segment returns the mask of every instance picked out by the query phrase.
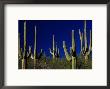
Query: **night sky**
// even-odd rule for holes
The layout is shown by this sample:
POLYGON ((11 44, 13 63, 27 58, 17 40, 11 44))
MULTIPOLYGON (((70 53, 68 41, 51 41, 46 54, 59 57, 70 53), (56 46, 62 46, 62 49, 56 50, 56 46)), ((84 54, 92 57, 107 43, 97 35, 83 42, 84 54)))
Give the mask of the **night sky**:
MULTIPOLYGON (((56 42, 58 47, 60 50, 60 56, 61 58, 65 57, 63 47, 63 41, 66 41, 66 45, 68 49, 68 52, 70 52, 70 49, 72 41, 72 30, 74 30, 76 46, 76 51, 78 55, 80 51, 80 43, 79 30, 80 28, 81 32, 84 32, 84 20, 18 20, 18 30, 20 34, 20 45, 23 50, 24 40, 24 21, 26 21, 26 25, 27 41, 27 49, 28 51, 30 45, 32 48, 32 53, 34 50, 34 37, 35 25, 37 29, 37 52, 39 53, 41 48, 42 49, 43 49, 46 55, 46 56, 51 57, 53 56, 50 53, 49 48, 52 48, 52 37, 54 33, 55 38, 55 42, 56 42)), ((90 34, 90 30, 92 30, 92 20, 86 20, 86 24, 87 30, 86 28, 87 34, 87 39, 89 45, 90 34)))

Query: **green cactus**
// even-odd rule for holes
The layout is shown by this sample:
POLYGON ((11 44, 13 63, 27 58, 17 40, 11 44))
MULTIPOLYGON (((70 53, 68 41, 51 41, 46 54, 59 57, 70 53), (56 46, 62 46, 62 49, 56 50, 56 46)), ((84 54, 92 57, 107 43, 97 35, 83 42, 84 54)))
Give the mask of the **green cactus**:
POLYGON ((72 30, 72 69, 76 69, 76 54, 75 45, 74 34, 74 30, 72 30))
POLYGON ((70 54, 68 53, 67 48, 64 40, 63 43, 63 47, 67 61, 71 61, 72 59, 72 69, 76 69, 76 60, 77 62, 76 58, 76 54, 75 45, 74 34, 74 30, 72 30, 72 47, 70 49, 70 54))
POLYGON ((81 53, 83 49, 83 32, 82 34, 79 28, 79 32, 81 44, 81 53))
POLYGON ((22 62, 22 69, 26 69, 27 67, 27 55, 26 51, 27 53, 26 48, 26 20, 24 23, 24 49, 22 62))
POLYGON ((82 53, 84 57, 85 64, 89 63, 88 62, 89 57, 87 56, 89 56, 92 49, 92 43, 91 38, 92 34, 90 29, 90 45, 88 47, 87 42, 86 28, 86 21, 84 21, 84 40, 83 37, 83 32, 82 34, 79 29, 79 33, 81 45, 81 52, 79 53, 82 53), (84 45, 81 44, 84 42, 84 45))
POLYGON ((52 50, 49 48, 51 55, 52 53, 53 59, 54 61, 55 59, 55 43, 54 34, 53 37, 53 49, 52 50))
POLYGON ((64 51, 67 61, 70 61, 71 59, 71 57, 67 50, 66 44, 64 40, 63 42, 63 47, 64 51))
POLYGON ((34 70, 36 67, 36 61, 37 63, 36 58, 36 25, 35 28, 35 32, 34 45, 34 70))

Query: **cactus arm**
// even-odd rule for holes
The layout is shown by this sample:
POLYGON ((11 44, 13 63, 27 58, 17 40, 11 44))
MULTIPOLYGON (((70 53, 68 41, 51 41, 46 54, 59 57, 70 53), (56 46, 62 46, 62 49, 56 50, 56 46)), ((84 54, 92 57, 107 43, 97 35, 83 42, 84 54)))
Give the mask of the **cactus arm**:
POLYGON ((83 46, 82 48, 83 41, 83 32, 82 34, 79 28, 79 33, 81 45, 81 53, 82 51, 83 46))
POLYGON ((75 51, 75 45, 74 34, 74 30, 72 30, 72 50, 75 51))
POLYGON ((86 31, 86 19, 84 22, 84 34, 85 46, 85 52, 87 48, 87 42, 86 31))
POLYGON ((63 47, 65 54, 67 61, 70 61, 71 59, 71 58, 68 52, 67 51, 66 45, 64 40, 63 42, 63 47))
POLYGON ((92 49, 92 33, 90 29, 90 41, 88 54, 90 54, 90 53, 92 49))
POLYGON ((53 55, 52 50, 49 48, 51 54, 53 55))

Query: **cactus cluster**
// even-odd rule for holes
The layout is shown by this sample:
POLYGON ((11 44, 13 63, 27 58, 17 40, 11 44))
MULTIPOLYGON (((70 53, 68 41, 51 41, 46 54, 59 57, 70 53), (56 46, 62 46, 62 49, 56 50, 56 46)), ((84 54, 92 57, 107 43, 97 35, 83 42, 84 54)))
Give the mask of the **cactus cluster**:
POLYGON ((35 28, 34 41, 34 55, 33 57, 32 50, 31 46, 29 46, 29 52, 27 52, 26 48, 27 50, 27 46, 25 45, 27 45, 26 40, 26 20, 24 23, 24 50, 22 53, 22 48, 20 48, 20 35, 18 32, 18 59, 21 60, 21 69, 27 69, 28 63, 29 65, 28 60, 29 58, 33 59, 33 66, 34 70, 36 67, 37 61, 40 57, 41 59, 42 53, 43 55, 43 51, 41 48, 41 51, 39 55, 36 53, 36 36, 37 38, 36 33, 36 25, 35 28))
MULTIPOLYGON (((59 60, 60 58, 60 51, 57 44, 58 44, 55 40, 55 36, 53 33, 52 40, 52 48, 53 49, 49 48, 49 51, 52 56, 52 61, 46 59, 49 59, 47 58, 45 53, 42 48, 41 51, 38 55, 37 50, 37 29, 35 25, 35 31, 33 35, 34 35, 34 53, 32 53, 32 46, 29 46, 29 52, 27 51, 26 30, 26 20, 24 23, 24 46, 23 50, 20 46, 20 33, 18 33, 18 58, 20 63, 21 69, 26 69, 30 68, 30 65, 32 65, 31 67, 32 69, 41 68, 56 68, 58 67, 55 67, 60 65, 59 69, 60 68, 65 68, 80 69, 79 66, 81 66, 83 63, 84 60, 84 65, 87 65, 90 60, 89 56, 91 55, 92 49, 92 33, 90 29, 90 41, 88 46, 87 42, 87 38, 86 25, 86 21, 84 21, 84 32, 81 32, 79 28, 78 32, 79 30, 80 46, 81 46, 80 49, 80 55, 83 57, 82 60, 79 60, 79 58, 76 52, 76 48, 78 45, 76 44, 75 35, 74 36, 75 32, 76 31, 72 30, 72 36, 71 36, 72 38, 71 43, 70 52, 68 52, 67 45, 66 46, 66 41, 63 41, 63 48, 65 55, 65 59, 67 60, 59 60), (66 68, 65 66, 66 64, 66 68), (44 60, 41 60, 42 59, 44 60)), ((81 67, 84 68, 86 67, 81 67)))
MULTIPOLYGON (((83 34, 80 30, 79 28, 80 43, 81 47, 80 53, 84 56, 84 60, 85 66, 87 64, 89 60, 89 56, 92 50, 92 44, 91 40, 92 36, 91 38, 92 34, 90 29, 90 43, 88 47, 87 43, 87 39, 86 28, 86 21, 84 21, 84 36, 83 34), (84 46, 83 44, 84 41, 84 46)), ((74 35, 74 30, 72 30, 72 47, 70 47, 70 54, 67 50, 67 47, 65 41, 63 41, 63 46, 65 54, 67 61, 72 61, 72 69, 77 69, 77 61, 76 48, 75 40, 74 35)))

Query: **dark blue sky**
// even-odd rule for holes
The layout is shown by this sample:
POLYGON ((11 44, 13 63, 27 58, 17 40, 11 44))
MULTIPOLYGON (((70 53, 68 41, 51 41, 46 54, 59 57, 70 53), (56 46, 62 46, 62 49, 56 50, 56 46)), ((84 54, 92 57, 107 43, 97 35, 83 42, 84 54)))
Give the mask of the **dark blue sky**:
MULTIPOLYGON (((71 40, 72 32, 73 29, 75 31, 74 35, 75 33, 76 50, 77 54, 79 54, 80 50, 80 43, 79 30, 80 28, 81 32, 84 32, 84 20, 25 20, 26 22, 27 40, 27 49, 28 49, 30 45, 32 48, 32 52, 34 49, 34 37, 35 25, 37 28, 37 51, 39 54, 41 48, 42 49, 44 50, 46 55, 51 57, 52 56, 49 52, 49 48, 52 48, 52 36, 54 33, 55 37, 55 42, 57 42, 58 47, 60 50, 60 57, 65 57, 63 47, 63 41, 66 41, 67 49, 68 47, 68 53, 70 50, 72 38, 71 40)), ((20 35, 21 40, 20 38, 21 45, 20 43, 20 45, 23 50, 24 39, 23 41, 24 37, 23 38, 24 33, 24 20, 19 20, 18 23, 18 28, 20 35)), ((89 45, 90 30, 92 30, 92 20, 86 20, 87 30, 86 29, 87 33, 88 43, 89 45)))

